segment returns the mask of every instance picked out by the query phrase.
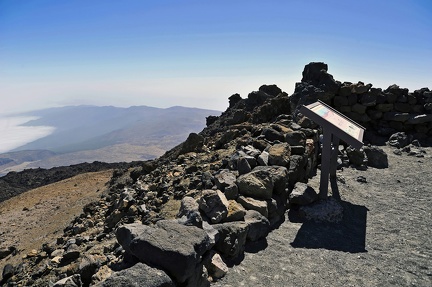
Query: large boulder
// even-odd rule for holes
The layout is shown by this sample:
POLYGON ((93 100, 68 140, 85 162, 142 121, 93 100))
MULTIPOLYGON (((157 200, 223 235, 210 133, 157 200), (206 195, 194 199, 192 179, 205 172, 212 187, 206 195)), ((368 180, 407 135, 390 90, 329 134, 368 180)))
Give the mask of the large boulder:
POLYGON ((372 167, 379 168, 387 168, 388 166, 388 159, 387 155, 384 151, 384 150, 376 146, 364 146, 364 151, 367 157, 368 161, 367 165, 372 167))
POLYGON ((356 149, 350 146, 349 145, 346 149, 346 152, 350 162, 355 165, 360 166, 364 164, 366 159, 363 149, 356 149))
POLYGON ((269 153, 267 151, 263 151, 258 157, 257 159, 257 163, 261 166, 268 166, 269 157, 269 153))
POLYGON ((239 203, 237 201, 233 200, 229 200, 228 211, 227 217, 226 217, 224 221, 228 222, 231 221, 236 221, 243 220, 246 212, 245 208, 239 203))
POLYGON ((286 166, 288 165, 290 160, 291 150, 290 145, 287 143, 280 143, 272 145, 268 150, 269 156, 269 164, 272 165, 282 166, 286 166))
POLYGON ((117 272, 113 273, 111 277, 96 286, 105 287, 112 287, 123 286, 138 287, 142 286, 153 287, 174 287, 175 285, 169 276, 163 271, 159 269, 151 267, 145 264, 141 263, 137 263, 137 264, 127 269, 117 272))
POLYGON ((251 197, 259 199, 270 199, 274 193, 282 195, 286 195, 286 191, 288 180, 288 171, 285 167, 277 166, 257 166, 252 172, 242 175, 237 178, 237 185, 239 189, 239 193, 245 196, 251 197))
POLYGON ((116 230, 116 236, 118 241, 123 248, 127 252, 135 256, 140 262, 160 268, 166 272, 179 283, 186 284, 198 273, 202 273, 202 266, 200 266, 202 259, 202 255, 212 247, 212 243, 206 232, 198 227, 181 225, 175 221, 166 220, 162 220, 157 222, 154 226, 149 226, 138 223, 123 225, 116 230))
POLYGON ((199 211, 199 205, 195 199, 189 196, 185 196, 181 201, 181 205, 178 213, 176 217, 179 218, 179 222, 180 222, 185 225, 193 225, 198 227, 202 227, 202 218, 199 211))
POLYGON ((328 94, 334 96, 338 90, 340 85, 339 83, 335 81, 332 75, 327 73, 328 69, 327 64, 320 62, 312 62, 307 64, 304 69, 302 73, 302 79, 301 81, 312 85, 316 87, 320 88, 328 94))
POLYGON ((284 139, 284 135, 280 132, 272 128, 264 128, 261 134, 268 140, 272 142, 277 140, 282 142, 286 139, 284 139))
POLYGON ((225 195, 227 199, 235 199, 238 195, 238 188, 236 184, 236 175, 232 172, 227 169, 223 169, 218 172, 214 177, 217 188, 221 190, 225 195))
POLYGON ((289 145, 294 146, 305 146, 306 142, 306 137, 303 131, 293 131, 288 133, 285 136, 285 140, 289 145))
POLYGON ((259 89, 259 91, 265 92, 265 93, 270 95, 272 96, 276 96, 283 92, 282 91, 282 90, 274 84, 270 85, 262 85, 259 89))
POLYGON ((80 258, 80 260, 78 270, 78 272, 80 275, 84 286, 88 286, 90 283, 92 279, 92 277, 100 266, 100 264, 93 255, 85 255, 80 258))
POLYGON ((289 177, 289 183, 292 185, 296 183, 298 181, 303 181, 307 178, 306 170, 308 159, 306 155, 292 155, 290 161, 288 173, 289 177))
POLYGON ((270 178, 274 188, 273 187, 273 192, 276 194, 282 195, 286 193, 287 191, 287 185, 289 177, 289 173, 287 168, 286 167, 278 166, 258 166, 253 170, 257 175, 266 177, 270 178))
POLYGON ((244 222, 237 221, 235 222, 230 222, 219 224, 212 225, 218 231, 219 235, 218 239, 214 247, 216 251, 228 258, 235 258, 243 254, 247 237, 248 231, 248 225, 244 222))
POLYGON ((258 200, 250 197, 239 196, 237 200, 245 209, 249 210, 253 210, 257 211, 261 214, 267 218, 268 216, 268 209, 267 202, 262 200, 258 200))
POLYGON ((240 159, 239 157, 237 164, 237 168, 238 172, 240 175, 245 174, 251 171, 252 169, 249 163, 249 162, 246 158, 242 157, 240 159))
POLYGON ((267 173, 259 171, 253 171, 249 173, 242 175, 237 178, 237 185, 239 189, 239 193, 248 196, 256 198, 266 199, 270 199, 273 192, 274 184, 270 177, 267 176, 267 173))
POLYGON ((228 207, 229 203, 227 199, 223 193, 219 190, 203 190, 201 196, 198 201, 200 210, 202 210, 212 223, 218 223, 225 219, 228 213, 228 207))
POLYGON ((15 272, 15 268, 10 264, 6 264, 3 269, 2 274, 2 279, 0 281, 0 285, 4 286, 2 284, 7 282, 7 280, 13 276, 15 272))
POLYGON ((200 135, 195 133, 190 133, 188 137, 184 143, 182 145, 180 153, 182 154, 190 152, 199 152, 201 151, 203 146, 204 140, 203 136, 200 135))
POLYGON ((262 238, 266 237, 270 230, 270 223, 268 219, 259 212, 254 210, 248 210, 245 216, 245 222, 248 226, 248 228, 247 239, 251 241, 256 241, 262 238))
POLYGON ((291 204, 302 205, 307 205, 312 203, 317 200, 318 200, 318 195, 316 191, 310 186, 305 183, 297 182, 295 185, 293 190, 289 196, 289 201, 291 204))

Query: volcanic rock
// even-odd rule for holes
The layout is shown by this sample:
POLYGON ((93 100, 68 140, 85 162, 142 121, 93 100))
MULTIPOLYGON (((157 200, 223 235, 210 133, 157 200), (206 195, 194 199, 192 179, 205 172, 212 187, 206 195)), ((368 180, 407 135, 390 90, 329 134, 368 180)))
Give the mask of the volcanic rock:
POLYGON ((157 222, 155 226, 148 226, 137 223, 130 224, 119 227, 116 231, 116 236, 118 241, 127 252, 135 256, 143 263, 159 267, 175 278, 179 282, 184 283, 191 279, 197 272, 201 274, 202 268, 197 267, 202 260, 202 255, 212 247, 209 237, 205 231, 194 226, 187 226, 179 224, 175 221, 163 220, 157 222))

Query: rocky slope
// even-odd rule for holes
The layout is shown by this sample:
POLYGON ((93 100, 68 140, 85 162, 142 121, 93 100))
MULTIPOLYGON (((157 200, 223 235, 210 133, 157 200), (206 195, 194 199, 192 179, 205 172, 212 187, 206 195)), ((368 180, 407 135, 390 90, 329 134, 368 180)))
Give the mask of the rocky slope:
MULTIPOLYGON (((317 202, 318 196, 313 188, 305 184, 314 173, 320 162, 320 128, 297 112, 299 106, 319 99, 334 106, 337 97, 352 98, 352 103, 342 106, 363 107, 361 111, 366 113, 393 97, 392 109, 397 107, 394 103, 404 103, 407 93, 396 87, 384 91, 372 92, 378 98, 385 96, 384 102, 365 105, 363 98, 371 92, 371 85, 343 83, 334 80, 323 63, 311 63, 305 67, 302 82, 297 83, 295 93, 289 96, 274 85, 264 85, 243 100, 237 93, 229 98, 229 107, 220 117, 207 117, 207 127, 200 134, 190 134, 187 140, 156 160, 143 162, 133 168, 116 170, 107 189, 99 200, 85 206, 82 213, 65 228, 64 234, 52 242, 48 242, 34 253, 24 254, 22 264, 5 266, 2 281, 5 285, 38 286, 90 286, 207 286, 229 272, 228 267, 241 262, 246 246, 263 239, 284 220, 286 209, 301 211, 297 214, 304 219, 340 222, 343 217, 343 208, 336 198, 317 202)), ((402 125, 393 124, 399 116, 395 114, 371 120, 364 118, 368 128, 367 142, 373 144, 391 132, 400 132, 392 136, 391 143, 421 155, 422 150, 414 146, 431 140, 430 111, 427 105, 432 98, 428 89, 416 90, 416 104, 423 106, 416 113, 410 110, 408 118, 402 125), (408 129, 419 124, 422 128, 408 129)), ((369 165, 383 168, 388 165, 387 157, 383 150, 372 145, 358 152, 341 144, 339 166, 355 165, 364 169, 369 165)))
MULTIPOLYGON (((29 254, 32 250, 40 248, 44 243, 52 241, 63 234, 63 230, 75 217, 80 215, 84 206, 99 199, 101 192, 105 189, 105 185, 111 177, 113 170, 103 170, 105 171, 83 173, 60 181, 30 190, 0 203, 0 249, 4 252, 0 258, 9 253, 29 254)), ((4 264, 18 264, 21 256, 12 256, 5 260, 0 260, 0 270, 3 270, 4 264)))
POLYGON ((134 163, 112 163, 95 162, 91 163, 83 163, 69 166, 50 168, 52 169, 44 169, 40 168, 36 169, 29 169, 19 172, 11 172, 0 178, 0 203, 8 199, 18 195, 26 191, 52 183, 84 173, 89 172, 93 172, 111 169, 122 168, 127 168, 134 165, 134 163))

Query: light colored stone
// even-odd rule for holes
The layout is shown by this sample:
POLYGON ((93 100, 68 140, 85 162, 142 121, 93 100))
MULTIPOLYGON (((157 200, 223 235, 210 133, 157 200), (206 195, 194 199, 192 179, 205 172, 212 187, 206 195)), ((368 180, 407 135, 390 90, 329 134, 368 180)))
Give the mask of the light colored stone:
POLYGON ((279 143, 271 146, 268 151, 269 155, 269 165, 287 166, 289 163, 291 152, 290 145, 287 143, 279 143))
POLYGON ((237 185, 239 189, 239 193, 247 196, 251 196, 257 198, 267 199, 271 198, 273 192, 274 184, 270 178, 262 172, 258 172, 252 171, 252 172, 242 175, 237 178, 237 185))
POLYGON ((224 221, 228 222, 230 221, 234 221, 243 220, 244 216, 246 213, 246 211, 243 206, 234 200, 229 200, 228 211, 227 217, 226 217, 224 221))
POLYGON ((97 284, 95 283, 100 282, 105 280, 111 276, 112 272, 112 270, 106 265, 101 266, 99 269, 92 277, 92 285, 97 284))
POLYGON ((215 252, 212 253, 214 253, 211 257, 211 259, 207 267, 209 274, 213 279, 214 281, 221 278, 225 276, 229 270, 228 266, 225 263, 219 254, 215 252))
POLYGON ((250 197, 240 196, 237 200, 245 209, 249 210, 253 210, 257 211, 265 217, 267 218, 268 216, 268 209, 267 202, 262 200, 258 200, 250 197))

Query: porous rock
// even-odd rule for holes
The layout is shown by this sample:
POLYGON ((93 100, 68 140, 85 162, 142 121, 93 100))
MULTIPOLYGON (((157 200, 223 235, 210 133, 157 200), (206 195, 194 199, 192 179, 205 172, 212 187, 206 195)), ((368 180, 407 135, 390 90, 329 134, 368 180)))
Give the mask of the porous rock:
POLYGON ((78 271, 81 276, 81 281, 82 279, 83 284, 88 285, 91 281, 92 276, 96 273, 96 271, 99 266, 99 264, 92 255, 84 255, 80 260, 78 271))
POLYGON ((237 166, 238 171, 240 175, 243 174, 245 174, 251 171, 252 169, 247 159, 243 157, 242 157, 238 159, 237 166))
POLYGON ((248 225, 244 222, 237 221, 235 222, 231 222, 216 224, 212 226, 219 232, 219 236, 214 247, 216 251, 219 251, 223 255, 229 258, 235 258, 242 254, 243 254, 247 237, 248 229, 248 225))
POLYGON ((289 201, 291 204, 304 205, 310 204, 318 199, 318 195, 316 191, 310 186, 305 183, 297 182, 294 187, 294 188, 289 196, 289 201))
POLYGON ((253 210, 257 211, 261 214, 267 218, 268 216, 268 211, 267 202, 262 200, 258 200, 250 197, 240 196, 237 200, 245 209, 249 210, 253 210))
POLYGON ((258 157, 257 160, 258 164, 262 166, 268 166, 269 154, 267 151, 263 151, 258 157))
POLYGON ((346 148, 346 152, 350 162, 355 165, 357 165, 359 166, 364 164, 365 160, 365 154, 363 150, 361 149, 356 149, 350 146, 346 148))
POLYGON ((227 199, 235 199, 238 195, 238 188, 236 184, 236 175, 232 172, 227 169, 223 169, 218 172, 214 177, 215 179, 215 183, 218 189, 220 189, 225 195, 227 199))
POLYGON ((410 137, 404 132, 398 132, 391 135, 388 142, 390 146, 396 147, 398 148, 402 148, 410 144, 410 137))
POLYGON ((244 220, 248 227, 247 239, 251 241, 256 241, 262 238, 266 237, 270 230, 270 223, 268 219, 259 212, 255 210, 248 210, 246 213, 244 220))
POLYGON ((268 152, 269 154, 269 165, 287 166, 289 162, 291 153, 290 145, 287 143, 277 143, 279 144, 275 144, 269 148, 268 152))
POLYGON ((288 132, 285 136, 285 139, 288 144, 292 146, 304 146, 306 142, 306 138, 305 134, 301 131, 294 131, 289 133, 288 132))
POLYGON ((384 151, 384 150, 376 146, 364 146, 364 151, 367 157, 368 161, 367 165, 372 167, 379 168, 387 168, 388 166, 388 159, 387 155, 384 151))
POLYGON ((142 286, 155 287, 174 287, 175 285, 169 276, 163 271, 159 269, 151 267, 142 263, 138 263, 133 266, 129 268, 113 273, 107 280, 95 286, 102 287, 110 287, 125 286, 138 287, 142 286))
POLYGON ((228 211, 227 217, 226 217, 224 221, 228 222, 231 221, 236 221, 243 220, 244 217, 246 213, 246 211, 245 209, 241 204, 234 200, 229 200, 228 211))
POLYGON ((183 153, 194 152, 198 152, 202 150, 204 140, 203 136, 200 135, 195 133, 190 133, 188 137, 184 143, 182 145, 180 153, 185 154, 183 153))
POLYGON ((239 193, 244 195, 249 196, 256 198, 268 199, 272 196, 274 185, 273 181, 268 177, 266 172, 263 172, 259 170, 255 170, 251 172, 238 177, 236 182, 239 189, 239 193))
POLYGON ((204 190, 201 195, 198 201, 200 210, 202 210, 211 221, 212 223, 216 223, 220 222, 225 219, 228 213, 228 207, 229 203, 225 196, 221 191, 217 190, 204 190))
POLYGON ((199 205, 195 199, 189 196, 185 196, 181 201, 181 205, 178 213, 176 217, 180 219, 180 221, 179 222, 185 225, 193 225, 198 227, 202 227, 202 218, 199 211, 199 205))
POLYGON ((10 277, 12 277, 15 271, 15 269, 12 264, 7 264, 3 267, 2 276, 2 281, 1 279, 0 284, 2 284, 2 282, 6 282, 10 277))
POLYGON ((166 220, 162 220, 157 222, 155 226, 147 226, 142 224, 136 223, 121 226, 116 231, 116 236, 118 241, 126 251, 138 258, 143 263, 161 268, 180 283, 185 282, 192 277, 197 272, 203 272, 196 269, 202 259, 202 255, 212 247, 211 240, 205 231, 197 227, 181 225, 174 221, 166 220))

